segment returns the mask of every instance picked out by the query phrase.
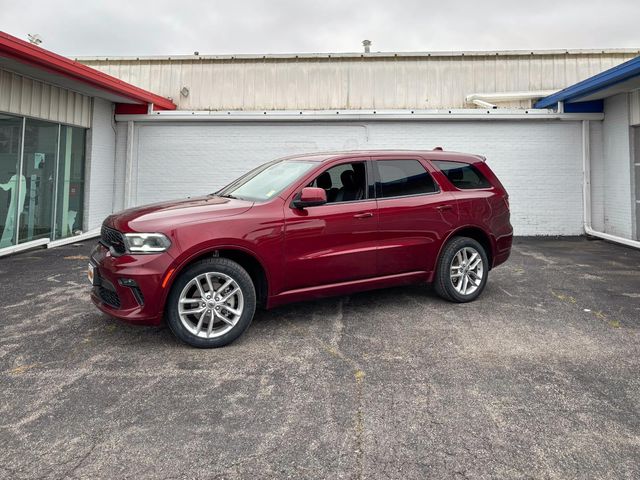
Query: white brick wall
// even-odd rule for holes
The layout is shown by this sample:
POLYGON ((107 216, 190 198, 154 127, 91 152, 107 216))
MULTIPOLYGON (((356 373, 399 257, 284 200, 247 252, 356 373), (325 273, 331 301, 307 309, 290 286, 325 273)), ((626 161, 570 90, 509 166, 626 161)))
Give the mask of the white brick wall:
POLYGON ((117 122, 117 130, 115 152, 115 174, 114 195, 113 206, 115 212, 125 208, 125 204, 124 200, 125 194, 125 162, 127 142, 127 123, 123 122, 117 122))
MULTIPOLYGON (((450 150, 478 153, 486 156, 489 164, 509 191, 511 199, 512 221, 517 235, 578 235, 582 233, 582 146, 580 122, 552 121, 515 121, 386 122, 221 124, 217 123, 142 124, 136 125, 134 157, 134 169, 137 177, 134 202, 139 204, 212 192, 256 165, 285 154, 338 149, 385 148, 430 149, 438 145, 450 150)), ((126 136, 126 127, 119 126, 118 151, 118 165, 124 162, 121 133, 126 136)), ((116 183, 116 191, 122 182, 121 176, 116 183)))
POLYGON ((620 94, 605 100, 605 118, 602 123, 603 133, 603 169, 602 192, 597 207, 602 209, 604 232, 627 238, 632 238, 633 212, 632 183, 631 178, 632 168, 629 119, 629 111, 628 94, 620 94))
POLYGON ((225 185, 252 168, 272 159, 290 154, 323 150, 354 149, 366 143, 366 127, 358 125, 262 124, 258 125, 238 124, 190 124, 172 125, 141 125, 136 128, 137 157, 134 163, 134 175, 138 176, 135 203, 140 204, 163 200, 210 193, 225 185))
POLYGON ((429 149, 438 144, 447 150, 477 153, 485 156, 489 165, 499 178, 509 193, 513 227, 516 235, 578 235, 582 233, 582 167, 581 124, 577 122, 547 121, 521 121, 497 122, 482 121, 478 122, 460 122, 372 124, 370 146, 374 148, 420 148, 429 149))
POLYGON ((93 98, 93 105, 91 127, 88 134, 86 172, 87 181, 86 186, 84 222, 86 230, 91 230, 100 226, 105 217, 112 213, 113 209, 114 187, 114 171, 116 136, 112 122, 113 116, 112 103, 98 98, 93 98))

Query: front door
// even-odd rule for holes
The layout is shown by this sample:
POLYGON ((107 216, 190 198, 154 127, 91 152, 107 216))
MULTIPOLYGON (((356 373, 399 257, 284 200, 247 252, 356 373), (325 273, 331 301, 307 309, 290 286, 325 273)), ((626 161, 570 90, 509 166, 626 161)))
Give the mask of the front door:
POLYGON ((381 276, 420 271, 431 271, 434 267, 441 241, 452 229, 458 217, 457 207, 450 192, 442 192, 426 167, 427 163, 415 158, 395 158, 381 157, 374 160, 379 221, 379 246, 377 256, 377 274, 381 276))
POLYGON ((376 270, 377 216, 375 199, 369 197, 367 161, 345 161, 328 169, 317 176, 309 186, 323 188, 327 193, 328 204, 302 209, 296 209, 287 204, 285 208, 285 241, 284 245, 285 271, 285 291, 362 279, 375 276, 376 270))

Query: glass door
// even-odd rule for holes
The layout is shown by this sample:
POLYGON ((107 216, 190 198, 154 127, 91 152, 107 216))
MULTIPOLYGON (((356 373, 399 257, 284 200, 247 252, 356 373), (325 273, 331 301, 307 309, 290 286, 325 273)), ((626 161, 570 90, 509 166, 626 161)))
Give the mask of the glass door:
POLYGON ((19 167, 23 118, 0 114, 0 248, 12 246, 16 244, 16 220, 21 198, 24 204, 25 188, 26 184, 18 173, 19 167))
POLYGON ((58 145, 59 125, 31 119, 26 119, 24 137, 24 150, 22 166, 22 175, 26 184, 26 196, 23 209, 18 219, 18 242, 22 243, 42 238, 51 238, 54 213, 54 194, 58 145))

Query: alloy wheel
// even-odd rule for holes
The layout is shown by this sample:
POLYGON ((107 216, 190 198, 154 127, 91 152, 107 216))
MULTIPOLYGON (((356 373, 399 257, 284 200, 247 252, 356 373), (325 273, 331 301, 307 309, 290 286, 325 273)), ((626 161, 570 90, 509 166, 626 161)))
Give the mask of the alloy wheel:
POLYGON ((476 249, 472 247, 466 246, 456 252, 452 260, 450 268, 450 280, 455 290, 462 295, 469 295, 475 292, 481 285, 484 273, 482 257, 476 249))
POLYGON ((179 299, 178 312, 181 323, 189 332, 198 337, 208 339, 219 337, 230 331, 241 318, 244 307, 244 297, 241 289, 236 281, 230 276, 220 272, 207 272, 197 276, 187 283, 180 295, 179 299))

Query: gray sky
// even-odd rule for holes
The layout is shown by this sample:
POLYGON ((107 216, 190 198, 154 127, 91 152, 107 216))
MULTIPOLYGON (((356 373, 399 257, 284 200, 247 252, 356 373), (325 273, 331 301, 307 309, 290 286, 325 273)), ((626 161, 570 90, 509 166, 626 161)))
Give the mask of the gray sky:
POLYGON ((44 39, 43 47, 65 55, 153 55, 190 54, 197 50, 202 54, 311 52, 350 52, 362 50, 361 41, 366 38, 373 40, 372 51, 420 51, 571 48, 640 48, 640 0, 524 1, 386 0, 324 0, 320 1, 294 0, 219 0, 213 1, 177 0, 100 0, 68 1, 0 0, 0 29, 25 40, 28 33, 39 33, 44 39))

